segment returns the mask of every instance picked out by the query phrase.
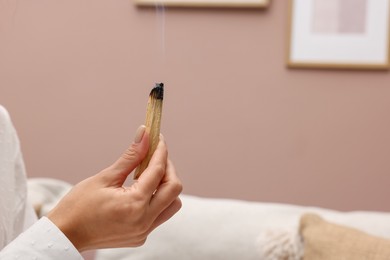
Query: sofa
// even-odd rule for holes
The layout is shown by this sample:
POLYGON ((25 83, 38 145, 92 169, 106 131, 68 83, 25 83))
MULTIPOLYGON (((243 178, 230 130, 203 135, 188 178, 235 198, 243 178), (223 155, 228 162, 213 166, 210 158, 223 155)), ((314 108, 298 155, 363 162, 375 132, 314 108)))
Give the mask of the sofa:
MULTIPOLYGON (((268 259, 273 260, 324 259, 390 259, 390 213, 382 212, 369 212, 365 211, 345 212, 322 208, 272 203, 256 202, 218 198, 204 198, 185 194, 181 196, 183 207, 174 217, 151 233, 144 245, 138 248, 106 249, 96 251, 93 257, 97 260, 194 260, 242 260, 268 259)), ((45 215, 72 186, 67 183, 51 179, 29 179, 29 199, 40 215, 45 215)))

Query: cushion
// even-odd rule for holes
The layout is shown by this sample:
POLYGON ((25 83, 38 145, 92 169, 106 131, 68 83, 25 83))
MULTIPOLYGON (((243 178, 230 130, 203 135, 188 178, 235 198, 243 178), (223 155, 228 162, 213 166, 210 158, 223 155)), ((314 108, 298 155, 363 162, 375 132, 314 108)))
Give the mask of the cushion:
POLYGON ((381 260, 390 259, 390 240, 368 234, 357 229, 341 225, 336 224, 326 221, 316 214, 306 214, 301 218, 300 227, 300 233, 303 239, 304 249, 304 255, 303 260, 307 259, 324 260, 350 259, 359 260, 381 260))

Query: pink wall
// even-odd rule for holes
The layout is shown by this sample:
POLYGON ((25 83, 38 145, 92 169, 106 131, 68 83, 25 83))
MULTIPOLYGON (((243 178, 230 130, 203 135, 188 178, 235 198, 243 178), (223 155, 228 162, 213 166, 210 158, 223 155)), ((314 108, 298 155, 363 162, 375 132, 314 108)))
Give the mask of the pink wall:
POLYGON ((288 70, 285 65, 287 34, 287 1, 274 0, 270 8, 262 11, 250 10, 168 9, 165 18, 165 54, 162 47, 161 14, 157 16, 154 9, 137 9, 130 0, 5 1, 0 1, 0 103, 8 107, 21 138, 29 176, 44 176, 60 178, 73 183, 95 173, 113 161, 129 144, 138 125, 143 122, 148 92, 155 81, 164 81, 167 85, 162 129, 169 143, 170 153, 184 182, 186 193, 206 196, 301 204, 346 209, 390 210, 390 169, 389 72, 305 70, 288 70))

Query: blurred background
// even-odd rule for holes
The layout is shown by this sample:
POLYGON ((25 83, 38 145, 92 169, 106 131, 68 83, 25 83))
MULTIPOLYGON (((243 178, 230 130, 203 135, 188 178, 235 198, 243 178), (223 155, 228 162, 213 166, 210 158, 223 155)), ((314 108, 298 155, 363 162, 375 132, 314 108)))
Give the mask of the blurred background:
POLYGON ((38 0, 1 0, 0 5, 0 103, 9 110, 20 137, 29 176, 58 178, 75 184, 112 163, 131 142, 138 126, 143 123, 148 95, 155 82, 164 82, 166 86, 162 131, 168 142, 170 154, 183 181, 185 193, 202 196, 309 205, 345 210, 390 210, 390 172, 389 71, 324 70, 290 69, 286 67, 289 25, 288 12, 288 1, 274 0, 267 9, 139 8, 130 0, 74 0, 60 1, 38 0))

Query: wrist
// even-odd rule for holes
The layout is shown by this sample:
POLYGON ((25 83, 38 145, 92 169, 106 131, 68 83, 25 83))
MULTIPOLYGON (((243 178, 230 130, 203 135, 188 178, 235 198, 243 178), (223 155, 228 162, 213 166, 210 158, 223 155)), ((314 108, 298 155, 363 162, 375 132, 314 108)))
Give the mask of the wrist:
POLYGON ((82 236, 83 232, 78 228, 77 227, 77 223, 74 222, 76 221, 69 221, 69 219, 61 214, 56 214, 55 210, 52 210, 52 211, 48 213, 47 217, 66 237, 73 245, 79 252, 85 251, 86 250, 86 246, 84 244, 85 239, 82 236))

